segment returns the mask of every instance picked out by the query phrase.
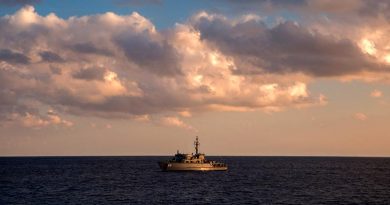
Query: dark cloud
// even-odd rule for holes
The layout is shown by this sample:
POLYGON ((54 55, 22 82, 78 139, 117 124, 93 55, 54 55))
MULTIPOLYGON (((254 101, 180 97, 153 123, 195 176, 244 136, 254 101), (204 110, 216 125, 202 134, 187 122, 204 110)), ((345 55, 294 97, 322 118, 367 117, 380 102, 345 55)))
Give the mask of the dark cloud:
POLYGON ((216 0, 218 11, 223 11, 223 13, 239 13, 243 14, 252 13, 256 13, 261 15, 273 13, 282 11, 290 14, 283 17, 290 18, 287 16, 301 16, 303 21, 307 18, 319 17, 323 18, 325 14, 327 18, 332 19, 346 21, 350 22, 355 20, 360 21, 359 25, 361 24, 362 18, 371 18, 378 19, 382 18, 390 21, 390 0, 377 0, 373 1, 357 0, 330 1, 328 0, 248 0, 244 1, 228 0, 216 0))
POLYGON ((54 74, 61 75, 62 73, 62 69, 60 67, 50 66, 50 71, 54 74))
POLYGON ((0 0, 0 5, 7 6, 16 6, 29 4, 30 5, 36 4, 41 2, 41 0, 0 0))
POLYGON ((179 55, 173 47, 166 41, 158 42, 148 38, 148 35, 134 35, 124 34, 117 37, 115 40, 118 46, 122 48, 127 58, 144 69, 146 69, 151 72, 161 75, 174 75, 182 73, 178 64, 179 55))
POLYGON ((132 96, 113 96, 105 99, 104 103, 92 103, 80 100, 80 98, 68 92, 58 92, 48 100, 52 101, 49 103, 60 105, 66 105, 68 112, 78 115, 89 115, 109 117, 115 117, 119 115, 126 116, 134 115, 153 114, 169 111, 189 106, 196 104, 195 103, 182 94, 174 93, 170 93, 167 91, 159 90, 159 92, 156 90, 142 97, 132 96))
POLYGON ((39 111, 31 105, 25 99, 30 95, 34 95, 37 93, 29 90, 20 89, 19 85, 24 83, 18 80, 24 80, 28 81, 29 77, 19 74, 13 70, 4 70, 0 69, 0 127, 2 121, 10 120, 13 114, 25 115, 25 113, 36 113, 39 111))
POLYGON ((98 48, 94 45, 91 43, 78 43, 71 46, 70 45, 70 49, 76 52, 88 54, 94 54, 108 56, 112 56, 112 53, 108 50, 102 48, 98 48))
POLYGON ((215 18, 211 20, 207 18, 201 18, 195 23, 194 27, 200 31, 202 39, 214 45, 224 53, 234 58, 237 66, 238 66, 237 73, 256 73, 258 74, 266 72, 271 73, 288 73, 301 72, 313 76, 339 76, 347 74, 357 73, 363 70, 367 70, 376 71, 380 70, 379 65, 375 63, 366 55, 351 41, 347 39, 338 39, 332 36, 326 36, 310 30, 289 21, 280 24, 272 28, 267 27, 264 23, 253 20, 234 24, 222 18, 215 18))
POLYGON ((0 60, 5 61, 10 63, 23 64, 29 64, 30 60, 30 58, 21 53, 12 51, 13 50, 5 49, 0 49, 0 60))
POLYGON ((44 52, 40 52, 39 55, 41 56, 42 60, 42 61, 51 62, 60 62, 58 63, 64 62, 64 59, 60 56, 57 54, 50 51, 42 51, 44 52))
POLYGON ((374 1, 364 1, 364 6, 359 9, 358 12, 360 15, 365 16, 378 18, 382 16, 383 17, 389 21, 390 21, 390 1, 386 0, 378 0, 374 1))
POLYGON ((261 14, 272 12, 276 10, 289 10, 305 6, 307 1, 303 0, 248 0, 243 1, 231 0, 215 0, 210 3, 215 7, 210 10, 214 11, 231 14, 232 13, 246 14, 251 13, 263 13, 261 14))
POLYGON ((100 67, 92 67, 88 68, 84 68, 72 74, 74 75, 71 75, 75 78, 79 79, 90 80, 102 80, 104 79, 105 69, 100 67))

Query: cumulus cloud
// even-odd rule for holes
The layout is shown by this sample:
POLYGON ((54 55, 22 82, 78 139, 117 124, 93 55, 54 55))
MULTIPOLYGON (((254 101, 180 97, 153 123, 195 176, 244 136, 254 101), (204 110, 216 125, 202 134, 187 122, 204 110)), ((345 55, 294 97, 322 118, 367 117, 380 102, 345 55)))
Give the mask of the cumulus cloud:
POLYGON ((368 1, 360 0, 346 0, 342 1, 322 0, 285 0, 273 1, 265 0, 245 1, 241 2, 232 0, 220 0, 221 3, 228 3, 229 5, 230 11, 242 13, 253 12, 259 11, 268 13, 283 10, 288 10, 294 12, 299 15, 304 15, 308 14, 313 15, 318 15, 329 14, 334 15, 337 19, 341 14, 344 18, 350 16, 351 19, 356 16, 362 17, 379 18, 385 18, 389 19, 389 1, 385 0, 368 1))
POLYGON ((343 38, 339 39, 333 36, 321 34, 315 30, 311 30, 300 25, 297 22, 287 21, 280 23, 273 27, 268 27, 264 22, 255 20, 236 22, 230 20, 223 16, 209 14, 204 12, 199 14, 192 19, 192 23, 195 28, 199 30, 202 39, 214 45, 225 54, 232 57, 236 64, 235 73, 242 74, 280 73, 280 74, 301 72, 307 75, 318 77, 337 76, 359 73, 367 70, 376 72, 383 71, 385 66, 389 70, 389 66, 383 64, 379 64, 369 56, 364 54, 356 43, 347 38, 343 38))
POLYGON ((83 68, 79 70, 72 74, 72 77, 79 79, 90 80, 104 80, 104 75, 106 71, 104 68, 98 67, 91 67, 87 68, 83 68))
POLYGON ((29 57, 28 57, 21 53, 12 51, 13 50, 5 49, 1 49, 0 52, 0 60, 3 61, 11 63, 24 64, 28 64, 30 60, 29 57))
POLYGON ((58 62, 60 63, 65 61, 62 57, 55 53, 50 51, 41 51, 43 52, 39 52, 40 57, 41 55, 42 61, 53 62, 58 62))
MULTIPOLYGON (((234 18, 203 12, 196 14, 187 21, 162 31, 157 30, 150 20, 135 12, 128 15, 120 15, 110 12, 100 14, 62 19, 52 13, 45 16, 38 15, 32 6, 25 6, 14 14, 0 18, 0 123, 13 120, 40 127, 54 124, 67 126, 71 125, 60 116, 64 114, 110 118, 124 118, 170 126, 180 127, 189 130, 194 129, 176 116, 189 117, 199 112, 216 111, 248 111, 261 110, 267 112, 274 112, 290 108, 325 105, 327 100, 323 94, 310 92, 308 85, 318 77, 344 78, 351 75, 375 78, 386 75, 390 65, 384 60, 387 54, 385 45, 386 35, 364 36, 338 33, 334 35, 325 32, 316 24, 311 25, 298 23, 291 21, 279 21, 270 26, 262 17, 252 13, 234 18), (361 39, 367 39, 375 49, 374 53, 365 52, 361 39), (55 109, 59 113, 42 115, 45 106, 55 109), (170 116, 160 118, 155 116, 170 116)), ((308 6, 304 1, 301 6, 308 6)))
POLYGON ((89 42, 84 42, 86 43, 77 43, 69 46, 70 49, 76 52, 87 54, 91 54, 104 55, 109 56, 113 54, 108 50, 103 48, 99 48, 97 47, 93 44, 89 42))
POLYGON ((116 41, 119 47, 122 48, 126 56, 131 61, 138 65, 141 69, 145 69, 157 74, 166 75, 170 75, 179 74, 181 70, 180 69, 177 64, 178 62, 178 55, 173 47, 168 42, 164 41, 160 42, 155 40, 147 34, 143 33, 135 35, 131 31, 131 34, 125 33, 117 37, 116 41), (134 35, 130 38, 128 37, 134 35))
MULTIPOLYGON (((238 8, 242 8, 245 13, 249 11, 255 14, 264 15, 265 23, 270 29, 275 28, 284 23, 293 22, 300 27, 300 30, 311 35, 303 35, 302 39, 308 39, 307 42, 304 40, 302 46, 291 43, 296 47, 299 52, 295 55, 287 55, 287 65, 300 66, 296 63, 304 63, 303 72, 311 73, 317 76, 331 76, 368 81, 383 81, 388 82, 390 59, 389 54, 390 38, 387 34, 390 30, 390 2, 386 0, 371 1, 353 0, 340 1, 320 0, 275 1, 248 1, 237 3, 233 1, 227 0, 221 2, 234 2, 229 4, 233 9, 238 8), (312 39, 317 39, 330 47, 324 47, 316 43, 312 46, 313 50, 304 61, 299 58, 304 50, 308 51, 307 46, 311 46, 312 39), (312 65, 309 70, 310 62, 315 63, 319 63, 315 73, 312 65), (321 72, 336 64, 337 70, 331 69, 325 73, 321 72), (359 64, 355 64, 347 59, 353 59, 354 57, 358 58, 359 64), (280 17, 280 12, 290 14, 280 17), (337 45, 343 49, 332 50, 331 48, 337 48, 337 45), (359 52, 359 48, 363 52, 364 56, 359 52), (377 75, 378 72, 382 72, 381 76, 377 75), (273 21, 276 17, 277 21, 273 21)), ((286 63, 284 58, 280 57, 281 63, 276 64, 278 65, 286 63)), ((289 48, 289 40, 284 42, 289 48)), ((259 64, 258 57, 254 63, 259 64)), ((285 39, 291 39, 287 35, 285 39)), ((291 66, 286 68, 291 70, 291 66)))

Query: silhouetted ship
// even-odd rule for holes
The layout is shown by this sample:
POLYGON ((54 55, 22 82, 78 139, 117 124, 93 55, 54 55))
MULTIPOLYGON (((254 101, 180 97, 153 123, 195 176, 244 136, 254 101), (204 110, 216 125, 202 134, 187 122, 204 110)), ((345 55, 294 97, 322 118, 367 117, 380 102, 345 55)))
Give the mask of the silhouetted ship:
POLYGON ((193 154, 187 154, 179 153, 179 150, 171 160, 163 161, 158 162, 158 163, 160 167, 163 171, 224 171, 228 168, 226 164, 220 162, 212 161, 205 159, 205 154, 199 153, 198 152, 200 143, 199 142, 198 137, 196 137, 196 141, 194 142, 195 148, 195 155, 193 154))

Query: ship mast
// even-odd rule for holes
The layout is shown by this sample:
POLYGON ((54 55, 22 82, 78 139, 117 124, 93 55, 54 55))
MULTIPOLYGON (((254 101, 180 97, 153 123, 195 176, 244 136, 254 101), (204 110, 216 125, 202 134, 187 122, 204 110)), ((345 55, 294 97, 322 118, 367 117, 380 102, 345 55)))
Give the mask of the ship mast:
POLYGON ((196 154, 197 156, 199 148, 200 142, 199 144, 198 136, 196 136, 196 139, 194 143, 195 147, 196 154))

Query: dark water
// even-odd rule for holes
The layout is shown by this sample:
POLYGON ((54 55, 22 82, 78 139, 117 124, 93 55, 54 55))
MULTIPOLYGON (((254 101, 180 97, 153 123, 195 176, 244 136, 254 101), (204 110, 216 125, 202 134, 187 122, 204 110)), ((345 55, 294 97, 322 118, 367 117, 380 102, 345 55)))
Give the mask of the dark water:
POLYGON ((390 204, 390 158, 332 158, 296 157, 213 157, 229 164, 229 172, 161 172, 156 162, 167 157, 45 157, 43 158, 0 158, 0 204, 390 204))

